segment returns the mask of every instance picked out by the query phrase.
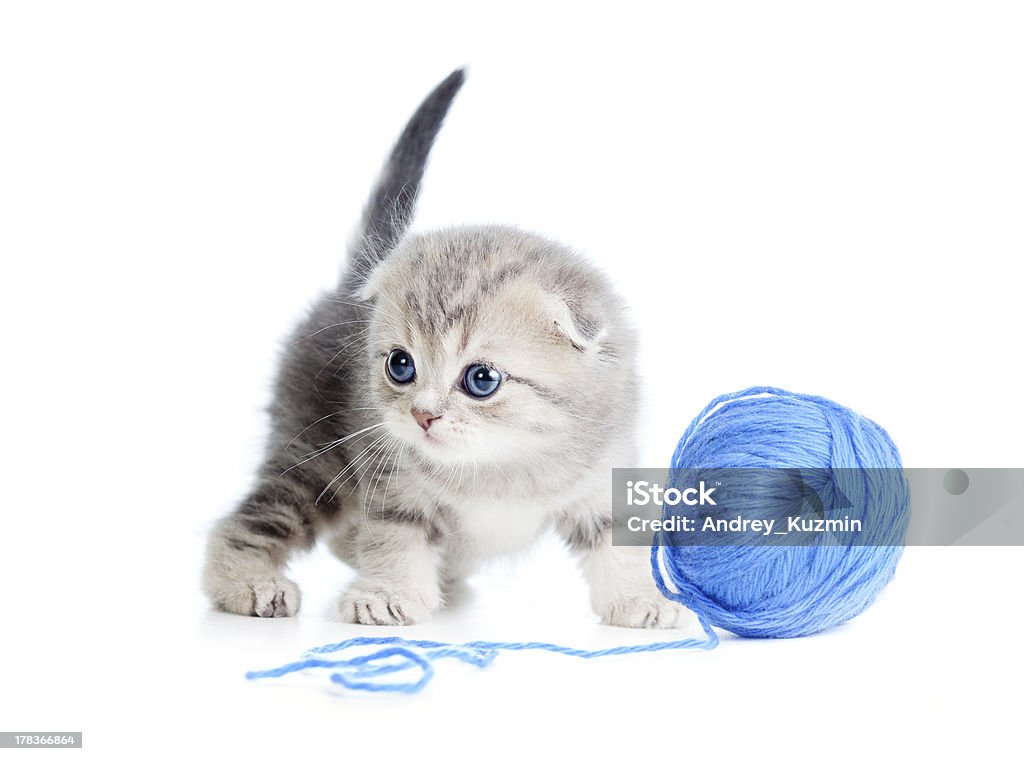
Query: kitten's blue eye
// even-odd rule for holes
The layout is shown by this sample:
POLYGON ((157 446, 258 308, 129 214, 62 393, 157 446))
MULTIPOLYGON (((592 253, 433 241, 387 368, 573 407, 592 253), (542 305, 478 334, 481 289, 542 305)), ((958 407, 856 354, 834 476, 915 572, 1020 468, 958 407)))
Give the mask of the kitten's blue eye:
POLYGON ((502 376, 497 370, 480 364, 470 365, 466 370, 463 383, 465 390, 472 396, 479 398, 486 398, 495 392, 501 384, 502 376))
POLYGON ((389 376, 394 382, 401 384, 405 384, 414 380, 416 374, 414 362, 412 356, 402 349, 393 349, 388 356, 386 364, 386 369, 389 376))

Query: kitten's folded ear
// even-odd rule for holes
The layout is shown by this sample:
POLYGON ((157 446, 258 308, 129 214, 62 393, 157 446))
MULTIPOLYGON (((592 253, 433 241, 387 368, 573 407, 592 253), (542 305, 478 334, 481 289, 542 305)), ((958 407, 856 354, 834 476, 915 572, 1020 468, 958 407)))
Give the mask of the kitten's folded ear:
POLYGON ((411 117, 394 147, 365 208, 360 229, 350 250, 349 265, 364 285, 371 272, 401 239, 411 222, 425 166, 433 144, 451 105, 465 78, 464 68, 454 71, 429 94, 411 117))
POLYGON ((582 301, 555 296, 552 300, 553 318, 555 332, 566 340, 575 350, 582 353, 594 351, 601 347, 602 340, 606 334, 606 328, 596 316, 598 312, 582 301))
POLYGON ((609 325, 607 316, 610 312, 607 300, 614 297, 607 293, 595 289, 593 283, 582 282, 577 279, 565 283, 565 277, 549 272, 536 278, 519 278, 505 286, 502 292, 507 300, 503 302, 503 310, 540 329, 568 350, 586 354, 603 355, 608 351, 609 325))

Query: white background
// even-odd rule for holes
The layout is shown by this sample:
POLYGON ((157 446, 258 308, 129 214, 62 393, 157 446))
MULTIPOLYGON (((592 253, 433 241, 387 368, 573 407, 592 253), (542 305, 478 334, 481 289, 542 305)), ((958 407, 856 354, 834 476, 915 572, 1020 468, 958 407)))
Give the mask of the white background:
MULTIPOLYGON (((425 693, 413 699, 329 694, 322 674, 269 684, 246 683, 243 671, 290 661, 309 646, 371 632, 331 621, 334 599, 351 572, 320 552, 292 567, 307 596, 297 620, 255 620, 209 612, 197 588, 204 532, 244 494, 261 451, 270 381, 279 343, 318 289, 332 286, 363 200, 392 141, 421 97, 454 66, 470 64, 469 79, 438 142, 425 182, 417 228, 493 220, 540 231, 586 252, 620 284, 644 336, 645 463, 661 467, 689 419, 716 394, 764 383, 832 397, 888 428, 909 466, 1022 466, 1020 263, 1022 253, 1024 18, 1014 3, 485 4, 49 3, 5 3, 0 12, 0 322, 3 326, 0 731, 83 730, 90 758, 140 757, 143 744, 177 755, 200 746, 260 757, 572 757, 896 756, 962 752, 994 757, 1019 753, 1021 549, 909 549, 892 584, 869 612, 835 632, 799 641, 725 641, 712 653, 669 653, 587 663, 541 654, 505 654, 486 672, 447 662, 425 693)), ((650 642, 668 635, 601 628, 590 612, 578 570, 550 541, 516 564, 500 564, 474 581, 471 594, 413 635, 453 640, 535 638, 581 646, 650 642)))

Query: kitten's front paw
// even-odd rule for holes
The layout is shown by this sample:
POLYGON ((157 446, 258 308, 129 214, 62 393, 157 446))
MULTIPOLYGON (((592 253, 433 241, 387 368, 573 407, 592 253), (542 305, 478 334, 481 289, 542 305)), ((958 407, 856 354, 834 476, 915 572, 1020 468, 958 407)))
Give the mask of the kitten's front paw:
POLYGON ((383 586, 357 581, 344 592, 338 606, 342 620, 348 623, 371 625, 409 625, 421 622, 429 618, 433 610, 421 597, 383 586))
POLYGON ((608 604, 603 611, 598 611, 604 624, 633 628, 676 628, 682 625, 687 615, 686 609, 658 593, 627 598, 619 598, 608 604))
POLYGON ((222 580, 209 585, 208 591, 215 604, 224 611, 244 615, 262 617, 286 617, 295 615, 299 608, 301 596, 298 586, 290 580, 281 576, 259 576, 243 580, 222 580))

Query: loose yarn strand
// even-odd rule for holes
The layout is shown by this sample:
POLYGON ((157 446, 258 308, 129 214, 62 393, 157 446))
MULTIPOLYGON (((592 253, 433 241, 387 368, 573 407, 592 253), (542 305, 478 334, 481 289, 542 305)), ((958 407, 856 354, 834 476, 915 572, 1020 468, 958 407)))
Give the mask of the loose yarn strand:
POLYGON ((433 661, 445 658, 451 658, 482 668, 489 666, 501 651, 523 651, 536 650, 585 659, 671 650, 712 650, 719 644, 718 634, 703 620, 699 619, 707 638, 674 640, 587 650, 538 641, 524 642, 475 641, 458 644, 427 640, 416 640, 397 637, 358 637, 313 648, 305 653, 303 659, 276 668, 245 673, 248 680, 279 678, 296 672, 317 669, 332 669, 330 681, 352 690, 374 692, 419 693, 434 677, 433 661), (380 647, 376 651, 348 659, 331 659, 320 657, 357 647, 380 647), (419 677, 404 681, 386 681, 379 678, 410 669, 418 669, 419 677))

